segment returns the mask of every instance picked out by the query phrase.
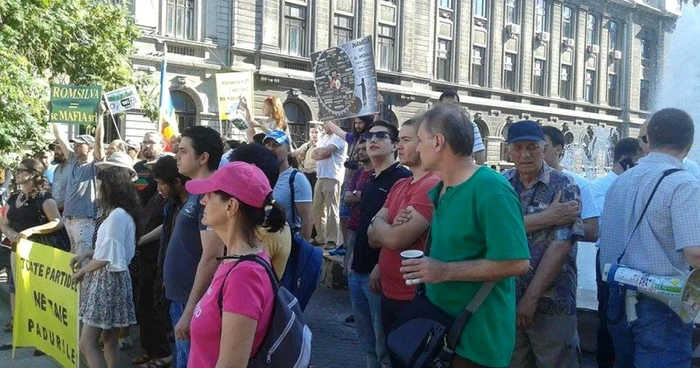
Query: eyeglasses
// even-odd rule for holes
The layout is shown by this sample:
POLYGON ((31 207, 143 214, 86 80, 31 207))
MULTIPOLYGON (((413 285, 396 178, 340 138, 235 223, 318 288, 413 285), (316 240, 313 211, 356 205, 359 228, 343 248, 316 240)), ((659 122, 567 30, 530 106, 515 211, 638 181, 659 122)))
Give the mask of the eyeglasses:
POLYGON ((644 135, 639 138, 646 144, 650 143, 648 142, 648 138, 647 135, 644 135))
POLYGON ((385 131, 379 131, 377 132, 373 132, 363 133, 362 135, 362 139, 369 141, 374 137, 376 137, 378 141, 379 140, 387 139, 387 138, 391 139, 392 138, 390 133, 385 131))

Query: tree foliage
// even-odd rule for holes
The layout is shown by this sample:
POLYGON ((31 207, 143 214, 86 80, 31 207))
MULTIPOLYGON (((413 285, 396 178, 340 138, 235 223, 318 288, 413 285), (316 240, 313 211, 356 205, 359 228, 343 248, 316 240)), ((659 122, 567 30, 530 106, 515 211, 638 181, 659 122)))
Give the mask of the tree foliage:
POLYGON ((0 157, 6 157, 10 153, 20 152, 35 143, 43 144, 48 125, 47 120, 49 92, 48 87, 50 83, 68 83, 81 85, 100 84, 105 91, 134 83, 135 79, 130 60, 133 49, 133 42, 140 34, 133 23, 133 19, 126 6, 118 6, 106 1, 82 0, 0 0, 0 83, 0 157))

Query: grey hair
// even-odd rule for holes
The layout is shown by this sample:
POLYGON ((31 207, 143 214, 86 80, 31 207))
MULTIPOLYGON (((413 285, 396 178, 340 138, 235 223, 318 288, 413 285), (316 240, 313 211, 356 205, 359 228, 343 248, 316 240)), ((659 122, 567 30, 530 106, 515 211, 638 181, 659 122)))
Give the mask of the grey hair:
POLYGON ((464 157, 473 155, 474 133, 472 122, 469 116, 461 106, 457 104, 438 104, 424 113, 417 119, 425 126, 425 130, 433 137, 438 133, 443 135, 447 143, 455 155, 464 157))

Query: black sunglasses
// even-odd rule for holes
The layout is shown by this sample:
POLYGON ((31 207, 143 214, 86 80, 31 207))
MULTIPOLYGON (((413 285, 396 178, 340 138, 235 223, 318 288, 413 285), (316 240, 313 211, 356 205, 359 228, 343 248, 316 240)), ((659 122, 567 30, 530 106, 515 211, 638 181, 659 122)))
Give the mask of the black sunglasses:
POLYGON ((385 131, 379 131, 377 132, 371 132, 363 133, 362 135, 362 139, 369 141, 374 137, 375 137, 379 140, 385 139, 389 138, 390 140, 392 138, 390 133, 385 131))

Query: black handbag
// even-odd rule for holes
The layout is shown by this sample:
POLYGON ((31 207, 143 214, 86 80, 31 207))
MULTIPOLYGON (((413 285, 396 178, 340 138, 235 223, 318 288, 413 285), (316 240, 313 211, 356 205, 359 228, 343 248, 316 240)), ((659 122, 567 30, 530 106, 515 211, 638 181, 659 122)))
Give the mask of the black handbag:
MULTIPOLYGON (((392 361, 400 364, 400 368, 438 368, 449 367, 453 357, 455 349, 460 340, 462 333, 473 313, 483 302, 493 289, 495 282, 486 282, 480 288, 463 312, 455 319, 430 301, 425 294, 425 285, 421 284, 418 288, 417 294, 405 308, 399 312, 396 320, 392 325, 386 337, 386 346, 392 361)), ((430 236, 426 243, 426 254, 430 252, 430 236)))

